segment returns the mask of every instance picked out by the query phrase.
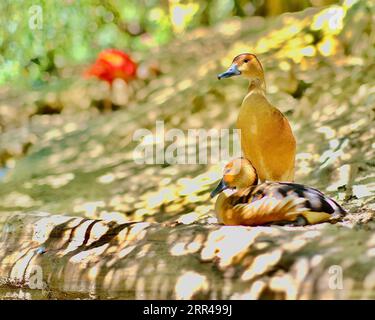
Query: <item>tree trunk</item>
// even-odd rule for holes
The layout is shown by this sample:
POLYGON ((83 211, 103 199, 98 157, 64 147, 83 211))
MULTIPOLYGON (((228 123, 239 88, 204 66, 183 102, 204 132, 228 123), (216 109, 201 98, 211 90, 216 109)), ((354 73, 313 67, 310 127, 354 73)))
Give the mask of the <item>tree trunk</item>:
POLYGON ((307 227, 231 227, 212 224, 168 225, 157 223, 138 222, 122 224, 79 217, 35 213, 26 215, 10 215, 0 226, 2 233, 0 245, 0 298, 62 299, 67 298, 126 299, 278 299, 334 299, 375 298, 375 238, 369 223, 366 228, 351 229, 342 225, 325 224, 307 227))

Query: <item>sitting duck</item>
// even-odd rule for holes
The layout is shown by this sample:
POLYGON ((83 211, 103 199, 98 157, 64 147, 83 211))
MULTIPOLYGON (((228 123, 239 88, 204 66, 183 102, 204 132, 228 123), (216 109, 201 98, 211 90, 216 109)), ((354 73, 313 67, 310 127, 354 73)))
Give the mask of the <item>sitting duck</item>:
POLYGON ((256 171, 249 160, 242 158, 237 158, 228 163, 225 167, 223 177, 216 189, 212 191, 211 196, 212 198, 219 194, 215 205, 215 209, 219 222, 228 225, 240 225, 251 226, 275 224, 282 225, 295 225, 300 226, 310 224, 315 224, 327 221, 335 221, 345 215, 346 211, 335 201, 316 189, 296 183, 286 182, 267 182, 257 185, 258 181, 258 176, 256 171))
POLYGON ((249 80, 249 87, 248 92, 242 103, 239 113, 236 126, 241 132, 241 145, 243 152, 243 156, 251 162, 256 170, 260 181, 294 181, 294 169, 296 149, 296 142, 288 120, 282 113, 267 100, 266 95, 266 88, 263 68, 257 57, 253 54, 248 53, 244 53, 235 57, 229 69, 225 72, 218 75, 218 79, 233 77, 240 74, 249 80))

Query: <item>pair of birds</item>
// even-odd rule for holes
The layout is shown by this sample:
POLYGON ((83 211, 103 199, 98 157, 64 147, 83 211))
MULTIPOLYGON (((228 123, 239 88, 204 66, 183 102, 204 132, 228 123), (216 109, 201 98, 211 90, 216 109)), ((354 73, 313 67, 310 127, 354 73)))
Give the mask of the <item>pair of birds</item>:
POLYGON ((296 142, 288 121, 278 109, 270 104, 265 95, 266 88, 263 67, 255 55, 248 53, 244 53, 235 57, 231 65, 227 71, 218 75, 218 79, 226 78, 238 75, 243 75, 250 81, 249 90, 241 106, 237 121, 237 127, 241 133, 241 145, 244 157, 233 160, 225 166, 223 178, 211 194, 211 198, 219 194, 215 205, 215 209, 219 222, 229 225, 248 225, 283 224, 300 225, 313 224, 341 218, 346 212, 340 205, 316 189, 299 184, 293 183, 296 148, 296 142))

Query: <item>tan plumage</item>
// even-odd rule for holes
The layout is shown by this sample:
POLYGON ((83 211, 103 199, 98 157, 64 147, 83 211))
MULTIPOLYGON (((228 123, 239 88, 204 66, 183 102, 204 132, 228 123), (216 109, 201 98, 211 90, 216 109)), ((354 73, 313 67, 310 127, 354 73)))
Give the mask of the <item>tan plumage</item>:
POLYGON ((235 159, 225 168, 224 175, 222 182, 212 195, 220 193, 215 205, 215 210, 219 221, 227 225, 246 225, 251 226, 269 224, 283 224, 287 223, 296 224, 313 224, 331 220, 336 220, 345 214, 345 210, 332 199, 327 197, 322 193, 316 189, 299 184, 287 182, 269 182, 255 185, 257 182, 255 169, 247 159, 235 159), (253 169, 253 174, 245 176, 245 175, 253 169))
POLYGON ((270 104, 265 95, 265 84, 263 68, 255 55, 246 53, 235 57, 229 70, 218 77, 223 78, 241 74, 248 78, 250 82, 249 91, 242 103, 238 117, 236 127, 241 130, 241 144, 244 157, 251 161, 256 170, 261 181, 294 181, 294 168, 296 148, 296 142, 288 121, 282 113, 275 107, 270 104))

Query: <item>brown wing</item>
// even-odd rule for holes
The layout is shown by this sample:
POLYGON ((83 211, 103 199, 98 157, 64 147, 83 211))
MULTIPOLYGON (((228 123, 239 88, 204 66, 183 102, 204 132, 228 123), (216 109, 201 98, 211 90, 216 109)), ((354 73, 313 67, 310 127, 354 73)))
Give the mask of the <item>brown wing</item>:
POLYGON ((275 197, 266 196, 262 198, 249 203, 236 204, 233 208, 233 219, 242 225, 249 225, 249 226, 266 224, 272 222, 289 221, 293 221, 301 214, 307 210, 303 205, 304 199, 289 196, 282 199, 279 199, 275 197))
POLYGON ((310 211, 315 212, 320 212, 328 214, 334 219, 339 218, 345 215, 346 213, 345 209, 340 206, 336 201, 326 196, 320 191, 314 188, 306 186, 300 184, 284 182, 279 182, 277 188, 278 192, 282 193, 285 195, 294 195, 297 197, 304 198, 305 200, 304 206, 310 211))
POLYGON ((291 197, 287 198, 279 194, 276 187, 279 186, 275 183, 264 183, 257 186, 253 186, 247 189, 240 190, 228 197, 223 194, 219 197, 216 203, 216 211, 219 217, 219 221, 223 222, 230 225, 259 225, 271 222, 294 218, 290 216, 286 218, 287 214, 296 211, 297 205, 295 201, 297 197, 291 197))

